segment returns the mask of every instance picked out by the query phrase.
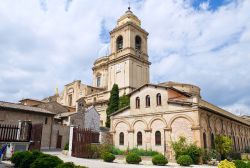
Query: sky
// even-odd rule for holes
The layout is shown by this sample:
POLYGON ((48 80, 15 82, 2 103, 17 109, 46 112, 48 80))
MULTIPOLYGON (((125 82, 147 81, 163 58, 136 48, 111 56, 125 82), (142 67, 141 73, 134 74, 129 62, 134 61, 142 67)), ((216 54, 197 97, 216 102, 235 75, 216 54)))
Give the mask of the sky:
POLYGON ((142 22, 142 27, 149 32, 148 42, 149 58, 152 63, 150 71, 151 83, 171 81, 194 84, 200 87, 202 98, 229 111, 239 115, 250 114, 250 0, 244 0, 125 0, 24 0, 0 0, 0 101, 18 102, 21 98, 31 98, 40 99, 54 94, 57 86, 61 92, 64 85, 78 79, 87 84, 92 84, 92 70, 93 62, 99 57, 107 54, 109 50, 109 33, 116 25, 116 21, 127 9, 129 1, 133 12, 142 22))

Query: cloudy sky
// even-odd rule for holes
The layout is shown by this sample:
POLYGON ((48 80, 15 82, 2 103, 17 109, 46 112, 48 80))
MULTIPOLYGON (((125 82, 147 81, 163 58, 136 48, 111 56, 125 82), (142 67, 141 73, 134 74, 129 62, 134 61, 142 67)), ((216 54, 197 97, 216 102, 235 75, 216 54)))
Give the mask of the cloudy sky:
MULTIPOLYGON (((194 84, 200 86, 202 90, 202 97, 212 103, 238 114, 250 114, 250 0, 130 0, 132 11, 142 20, 142 27, 149 32, 149 56, 152 63, 150 72, 151 82, 155 83, 167 81, 174 81, 194 84)), ((109 44, 109 32, 116 24, 116 20, 126 11, 129 0, 27 0, 0 0, 0 100, 15 102, 23 98, 34 98, 39 99, 54 94, 57 86, 61 91, 64 85, 79 78, 84 83, 91 84, 92 76, 91 68, 95 59, 107 53, 109 44)))

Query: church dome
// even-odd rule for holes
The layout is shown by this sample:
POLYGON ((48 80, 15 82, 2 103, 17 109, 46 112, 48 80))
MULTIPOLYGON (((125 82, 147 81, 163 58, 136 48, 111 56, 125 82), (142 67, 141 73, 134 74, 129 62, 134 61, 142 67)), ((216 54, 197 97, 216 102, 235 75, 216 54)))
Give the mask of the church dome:
POLYGON ((138 26, 141 26, 141 22, 136 15, 134 15, 132 11, 131 12, 130 7, 127 8, 129 9, 125 12, 126 13, 119 18, 121 19, 118 19, 117 24, 117 26, 120 26, 127 23, 127 22, 131 22, 138 26))

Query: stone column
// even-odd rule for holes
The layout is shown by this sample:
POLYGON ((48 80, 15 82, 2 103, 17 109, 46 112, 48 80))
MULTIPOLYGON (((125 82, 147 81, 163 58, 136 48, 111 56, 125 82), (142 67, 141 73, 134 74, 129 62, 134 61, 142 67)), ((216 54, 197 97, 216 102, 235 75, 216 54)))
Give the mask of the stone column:
POLYGON ((128 148, 130 149, 134 148, 134 130, 128 130, 128 148))
POLYGON ((146 150, 151 149, 152 149, 151 138, 152 129, 147 129, 143 130, 145 131, 145 144, 146 150))
POLYGON ((193 126, 191 129, 193 133, 193 143, 195 139, 196 144, 198 147, 202 147, 201 138, 202 138, 201 131, 201 127, 199 126, 193 126))
POLYGON ((164 141, 165 146, 163 147, 165 147, 164 152, 165 150, 164 155, 168 158, 170 159, 168 160, 173 160, 173 154, 171 146, 171 134, 172 130, 171 127, 167 127, 169 128, 164 128, 165 138, 165 143, 164 141))
POLYGON ((69 139, 69 147, 68 156, 71 156, 72 154, 72 149, 73 143, 72 145, 73 141, 73 129, 78 127, 74 125, 70 125, 69 139))
POLYGON ((17 136, 17 140, 20 140, 21 130, 22 125, 23 121, 19 120, 18 121, 18 129, 17 136))

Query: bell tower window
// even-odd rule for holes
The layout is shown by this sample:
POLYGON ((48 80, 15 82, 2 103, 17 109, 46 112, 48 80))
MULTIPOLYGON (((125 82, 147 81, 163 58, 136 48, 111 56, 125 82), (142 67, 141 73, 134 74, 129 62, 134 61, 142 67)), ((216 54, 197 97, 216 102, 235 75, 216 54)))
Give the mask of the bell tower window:
POLYGON ((137 35, 135 38, 135 49, 137 50, 141 50, 141 41, 142 41, 140 36, 137 35))
POLYGON ((96 83, 97 87, 100 87, 101 83, 101 76, 97 76, 96 83))
POLYGON ((116 41, 117 51, 122 49, 123 47, 123 38, 120 34, 120 37, 119 35, 116 41))

